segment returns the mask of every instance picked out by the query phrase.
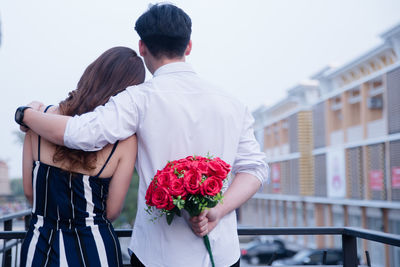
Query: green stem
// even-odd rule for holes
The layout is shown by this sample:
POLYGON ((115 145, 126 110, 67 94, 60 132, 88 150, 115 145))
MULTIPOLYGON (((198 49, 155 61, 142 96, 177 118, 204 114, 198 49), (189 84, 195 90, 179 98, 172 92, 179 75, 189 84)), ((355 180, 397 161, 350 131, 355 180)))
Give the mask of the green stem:
POLYGON ((212 265, 212 267, 215 267, 215 265, 211 249, 210 242, 208 236, 209 235, 206 235, 203 237, 204 243, 209 254, 212 265))

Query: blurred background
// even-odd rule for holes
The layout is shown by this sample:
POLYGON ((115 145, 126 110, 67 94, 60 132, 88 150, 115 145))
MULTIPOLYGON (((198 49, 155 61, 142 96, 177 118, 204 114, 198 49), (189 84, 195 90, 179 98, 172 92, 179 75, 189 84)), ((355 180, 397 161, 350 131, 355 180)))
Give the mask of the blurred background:
MULTIPOLYGON (((201 76, 218 85, 250 107, 255 118, 255 134, 262 150, 266 153, 271 169, 270 183, 238 211, 239 225, 266 227, 289 226, 354 226, 400 234, 400 14, 400 0, 313 0, 185 1, 172 1, 186 11, 192 19, 192 32, 193 49, 187 60, 201 76)), ((4 98, 0 107, 0 216, 29 209, 23 196, 21 160, 23 134, 19 132, 13 118, 16 107, 37 99, 47 104, 58 104, 76 85, 85 68, 104 51, 114 46, 127 46, 137 50, 138 37, 134 29, 135 20, 149 7, 150 1, 70 1, 66 2, 1 0, 0 7, 0 88, 4 98)), ((268 261, 250 251, 251 247, 265 247, 264 251, 279 250, 283 257, 290 257, 296 252, 307 248, 316 253, 322 249, 335 249, 341 246, 340 238, 317 236, 288 236, 278 238, 260 237, 255 240, 249 237, 242 237, 244 262, 255 265, 268 261)), ((373 266, 400 266, 400 249, 360 240, 358 247, 362 262, 365 249, 370 251, 373 266)), ((136 210, 136 191, 138 179, 135 174, 122 215, 115 223, 116 228, 129 228, 133 223, 136 210)), ((312 259, 312 255, 304 252, 298 258, 312 259)))

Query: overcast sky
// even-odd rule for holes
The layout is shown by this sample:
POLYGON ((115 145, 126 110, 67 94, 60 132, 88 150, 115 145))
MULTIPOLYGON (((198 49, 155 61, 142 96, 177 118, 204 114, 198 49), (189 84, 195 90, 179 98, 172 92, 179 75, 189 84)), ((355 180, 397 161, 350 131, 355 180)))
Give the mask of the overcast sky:
MULTIPOLYGON (((381 43, 378 35, 400 22, 400 1, 396 0, 251 0, 244 1, 182 0, 173 2, 182 8, 191 16, 193 25, 192 33, 193 47, 192 54, 187 59, 201 76, 224 88, 253 109, 262 104, 270 105, 284 97, 287 90, 329 64, 345 63, 381 43)), ((0 86, 3 97, 0 107, 0 158, 9 162, 11 178, 21 177, 21 157, 22 149, 13 133, 18 128, 13 119, 15 109, 20 105, 26 104, 32 100, 39 100, 47 104, 56 104, 67 96, 68 92, 74 89, 84 69, 105 50, 114 46, 127 46, 137 50, 138 37, 134 29, 134 23, 138 16, 146 10, 149 3, 156 2, 142 1, 71 0, 67 1, 21 0, 0 0, 0 12, 2 39, 0 50, 0 86)))

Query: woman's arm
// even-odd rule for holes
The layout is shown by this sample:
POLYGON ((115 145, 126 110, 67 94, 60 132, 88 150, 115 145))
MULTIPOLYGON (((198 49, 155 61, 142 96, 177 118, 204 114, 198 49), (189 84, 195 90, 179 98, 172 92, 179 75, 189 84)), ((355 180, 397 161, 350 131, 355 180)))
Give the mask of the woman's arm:
POLYGON ((23 185, 24 193, 27 199, 31 205, 33 204, 33 200, 32 179, 32 171, 33 155, 32 150, 31 133, 29 130, 25 135, 24 143, 23 148, 23 162, 22 167, 23 185))
POLYGON ((113 221, 120 215, 124 202, 133 174, 137 151, 137 141, 136 136, 133 136, 120 143, 119 148, 123 150, 120 153, 121 157, 119 160, 117 168, 110 183, 110 184, 107 202, 107 211, 106 209, 107 218, 111 221, 113 221))

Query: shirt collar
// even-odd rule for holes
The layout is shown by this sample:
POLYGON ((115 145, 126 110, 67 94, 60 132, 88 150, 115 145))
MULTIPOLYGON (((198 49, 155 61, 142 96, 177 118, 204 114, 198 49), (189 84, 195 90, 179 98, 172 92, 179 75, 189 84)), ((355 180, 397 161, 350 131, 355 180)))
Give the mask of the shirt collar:
POLYGON ((153 75, 154 77, 165 74, 181 72, 190 72, 195 73, 192 67, 189 63, 183 62, 173 62, 175 63, 170 63, 162 66, 155 71, 153 75))

